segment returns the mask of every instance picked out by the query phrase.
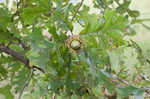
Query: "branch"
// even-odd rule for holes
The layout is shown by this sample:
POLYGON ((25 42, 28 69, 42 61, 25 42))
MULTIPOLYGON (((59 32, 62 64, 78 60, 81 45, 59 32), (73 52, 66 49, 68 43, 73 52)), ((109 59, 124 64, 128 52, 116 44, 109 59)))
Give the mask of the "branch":
POLYGON ((53 98, 53 99, 57 99, 57 97, 56 93, 54 93, 53 98))
POLYGON ((23 0, 19 0, 18 2, 17 0, 17 4, 16 9, 17 9, 15 13, 13 14, 12 19, 13 20, 15 16, 19 15, 19 10, 18 12, 20 4, 24 1, 23 0))
POLYGON ((3 44, 0 44, 0 51, 7 53, 7 54, 12 56, 19 60, 20 61, 25 64, 25 67, 26 65, 29 69, 29 60, 27 59, 22 55, 20 53, 13 50, 3 44))
POLYGON ((0 43, 0 51, 12 56, 13 57, 15 58, 24 64, 27 68, 31 69, 31 67, 32 67, 39 70, 40 71, 44 73, 45 72, 42 68, 35 66, 30 66, 29 63, 29 59, 26 58, 20 53, 11 49, 3 44, 0 43))
POLYGON ((113 77, 117 79, 119 81, 125 84, 126 85, 130 85, 130 83, 125 80, 124 80, 120 78, 116 76, 118 75, 113 75, 113 77))
POLYGON ((83 4, 84 0, 82 0, 78 8, 75 12, 75 13, 72 18, 71 22, 74 20, 81 7, 83 4))
MULTIPOLYGON (((75 12, 75 13, 72 18, 71 21, 72 23, 73 21, 74 20, 76 16, 79 11, 79 10, 81 7, 84 1, 85 0, 82 0, 79 6, 75 12)), ((73 35, 72 30, 71 31, 71 35, 73 35)), ((67 31, 64 33, 67 34, 67 31)))
POLYGON ((102 92, 105 97, 107 97, 107 99, 117 99, 117 93, 115 92, 114 94, 110 94, 104 84, 102 84, 102 92))
MULTIPOLYGON (((10 41, 7 46, 8 46, 14 43, 13 40, 17 40, 18 42, 24 50, 27 50, 28 48, 23 41, 19 38, 14 36, 13 32, 12 34, 9 30, 7 30, 8 34, 9 32, 11 36, 10 41)), ((0 32, 3 32, 1 29, 0 32)))
MULTIPOLYGON (((113 79, 114 78, 128 86, 131 85, 130 83, 125 80, 124 80, 120 78, 116 76, 118 75, 113 75, 113 79)), ((150 91, 150 89, 148 88, 140 87, 143 88, 144 88, 145 92, 143 93, 147 96, 150 97, 150 93, 149 95, 150 91)))
POLYGON ((19 43, 24 50, 27 50, 28 48, 23 41, 19 38, 16 38, 15 36, 15 38, 19 43))
POLYGON ((23 86, 18 98, 19 99, 21 99, 21 97, 25 89, 25 86, 26 88, 29 84, 32 78, 34 73, 33 74, 34 68, 32 67, 31 69, 29 78, 23 86))
POLYGON ((45 72, 42 68, 36 66, 32 66, 33 68, 38 70, 42 72, 42 73, 46 73, 45 72))
POLYGON ((143 76, 143 79, 149 82, 150 82, 150 79, 145 75, 142 76, 141 74, 142 78, 143 76))
POLYGON ((148 30, 150 30, 150 26, 147 25, 143 23, 141 23, 142 26, 148 30))
MULTIPOLYGON (((129 82, 123 79, 122 79, 116 75, 114 74, 110 74, 111 76, 114 80, 112 80, 113 83, 123 85, 121 83, 125 84, 122 86, 127 86, 131 85, 129 82)), ((86 50, 84 50, 85 57, 87 57, 87 61, 86 62, 89 66, 89 68, 91 63, 92 63, 88 54, 86 50)), ((146 94, 149 98, 150 96, 150 89, 149 88, 139 87, 144 89, 144 94, 146 94)), ((100 72, 104 73, 104 71, 100 70, 100 72)))

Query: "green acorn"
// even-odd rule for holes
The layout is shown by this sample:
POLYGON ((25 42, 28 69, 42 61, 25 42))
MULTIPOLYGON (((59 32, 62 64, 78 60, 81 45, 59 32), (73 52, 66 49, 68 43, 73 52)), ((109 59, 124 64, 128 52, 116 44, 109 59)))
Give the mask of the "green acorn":
POLYGON ((77 50, 79 50, 81 48, 81 44, 80 41, 76 40, 73 40, 70 45, 72 49, 77 50))

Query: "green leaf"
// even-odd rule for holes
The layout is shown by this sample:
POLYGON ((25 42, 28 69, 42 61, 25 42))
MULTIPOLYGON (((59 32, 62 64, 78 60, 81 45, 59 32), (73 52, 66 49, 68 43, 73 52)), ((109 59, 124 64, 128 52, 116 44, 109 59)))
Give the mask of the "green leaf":
POLYGON ((50 0, 40 0, 36 1, 39 2, 39 5, 47 8, 48 10, 52 5, 52 1, 50 0))
POLYGON ((8 25, 11 23, 11 15, 9 13, 8 9, 4 8, 0 8, 0 42, 4 42, 2 43, 8 42, 8 38, 10 37, 10 34, 7 30, 8 25))
POLYGON ((118 94, 123 98, 128 97, 126 96, 133 95, 135 93, 140 94, 138 95, 142 95, 144 91, 143 89, 139 89, 135 87, 131 86, 126 86, 128 87, 118 87, 117 90, 118 94))
POLYGON ((123 30, 126 26, 128 22, 126 18, 125 17, 121 15, 117 15, 117 14, 115 10, 110 10, 106 9, 104 14, 105 20, 104 26, 102 30, 105 32, 107 31, 111 33, 112 30, 112 32, 115 31, 117 32, 118 31, 123 31, 123 30))
POLYGON ((107 7, 113 3, 113 0, 95 0, 96 2, 95 1, 95 6, 99 8, 109 8, 107 7))
POLYGON ((113 11, 106 9, 104 15, 105 19, 105 23, 103 28, 103 32, 104 31, 108 30, 112 25, 112 22, 114 18, 115 15, 116 17, 116 11, 115 10, 113 11))
POLYGON ((44 38, 43 33, 42 35, 42 30, 39 28, 35 28, 33 32, 30 33, 29 38, 31 42, 31 48, 30 52, 29 50, 27 55, 30 61, 30 65, 33 66, 31 65, 36 65, 42 67, 44 69, 45 69, 47 64, 49 60, 50 52, 51 51, 50 48, 52 47, 52 43, 44 38))
POLYGON ((11 92, 11 86, 10 85, 6 85, 5 87, 0 88, 0 93, 5 96, 6 99, 14 99, 14 97, 11 92))
POLYGON ((107 75, 110 75, 106 72, 99 71, 98 76, 98 80, 101 85, 104 84, 104 85, 108 91, 109 93, 113 93, 115 89, 115 84, 109 81, 113 80, 107 75))
POLYGON ((134 95, 134 99, 144 99, 144 97, 140 95, 134 95))
POLYGON ((140 14, 140 12, 136 10, 129 10, 128 12, 129 16, 134 17, 138 17, 140 14))
POLYGON ((6 43, 9 42, 9 39, 11 36, 9 32, 1 31, 0 29, 0 42, 6 43))
POLYGON ((139 19, 135 18, 132 22, 132 24, 139 23, 141 23, 142 25, 143 22, 150 21, 150 19, 148 18, 143 19, 139 19))
POLYGON ((85 34, 94 32, 98 32, 101 28, 102 22, 101 23, 102 19, 101 21, 101 16, 100 16, 96 14, 90 14, 88 13, 89 9, 89 7, 85 6, 84 6, 82 11, 80 13, 81 19, 82 17, 85 24, 85 25, 84 29, 79 33, 81 34, 85 34))
POLYGON ((40 15, 48 11, 48 9, 43 7, 27 7, 29 8, 25 8, 21 14, 21 16, 22 16, 24 20, 24 24, 26 25, 29 24, 33 24, 36 18, 39 18, 37 17, 42 16, 40 15))
POLYGON ((28 80, 29 74, 29 69, 25 68, 22 68, 18 73, 16 77, 14 77, 13 81, 11 83, 13 86, 16 85, 15 90, 16 92, 20 92, 23 86, 26 82, 28 80))
POLYGON ((128 11, 130 3, 131 3, 131 0, 124 0, 124 3, 120 4, 118 0, 117 2, 119 3, 119 6, 116 8, 118 12, 122 14, 128 11))
POLYGON ((6 31, 8 25, 11 21, 11 15, 9 13, 8 9, 4 8, 0 8, 0 30, 6 31))
POLYGON ((57 33, 56 27, 54 25, 50 25, 49 27, 49 31, 48 29, 49 33, 51 33, 55 40, 58 41, 60 40, 60 38, 58 34, 57 33))
POLYGON ((1 78, 4 79, 2 78, 6 79, 7 77, 8 72, 7 69, 4 68, 2 64, 0 64, 0 80, 1 78))
POLYGON ((106 9, 104 14, 105 20, 102 30, 103 33, 107 33, 108 37, 112 39, 114 44, 112 45, 123 45, 124 43, 123 37, 124 29, 127 27, 128 21, 124 16, 120 15, 117 14, 115 10, 112 10, 106 9))

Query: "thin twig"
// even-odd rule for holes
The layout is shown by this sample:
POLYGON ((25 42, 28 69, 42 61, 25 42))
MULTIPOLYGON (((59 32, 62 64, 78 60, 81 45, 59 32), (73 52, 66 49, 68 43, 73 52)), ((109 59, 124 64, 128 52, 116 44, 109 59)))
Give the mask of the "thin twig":
POLYGON ((53 98, 53 99, 57 99, 57 96, 55 92, 53 98))
MULTIPOLYGON (((75 12, 75 14, 73 16, 71 20, 71 22, 73 22, 76 16, 80 9, 83 4, 84 0, 82 0, 79 6, 75 12)), ((73 35, 72 31, 71 30, 71 35, 73 35)))
POLYGON ((147 29, 148 30, 150 30, 150 26, 147 25, 143 23, 141 23, 143 27, 147 29))
POLYGON ((77 21, 83 28, 84 26, 78 19, 77 21))
POLYGON ((32 66, 33 68, 38 70, 42 72, 42 73, 46 73, 45 72, 42 68, 36 66, 32 66))
POLYGON ((67 63, 68 67, 67 76, 69 79, 70 72, 72 61, 71 53, 69 53, 68 58, 69 59, 67 63))
MULTIPOLYGON (((25 43, 20 39, 22 38, 14 37, 16 36, 7 29, 7 31, 11 36, 11 38, 9 38, 10 41, 7 46, 9 47, 11 44, 16 44, 12 41, 14 40, 17 40, 18 42, 24 50, 27 50, 28 48, 25 43)), ((0 31, 3 32, 1 29, 0 31)))
POLYGON ((19 13, 19 11, 18 11, 20 4, 24 1, 22 0, 18 0, 17 3, 17 8, 16 6, 17 9, 14 15, 18 15, 19 13))
MULTIPOLYGON (((128 86, 131 85, 130 83, 125 80, 124 80, 120 78, 116 75, 113 75, 115 79, 119 80, 120 81, 126 85, 128 86)), ((150 94, 150 89, 142 87, 140 88, 144 88, 145 92, 143 93, 148 96, 149 98, 150 96, 149 92, 150 94)))
POLYGON ((17 9, 18 9, 20 5, 23 1, 24 0, 18 0, 17 3, 17 9))
POLYGON ((18 12, 19 8, 20 4, 21 4, 22 0, 21 0, 18 2, 17 0, 16 11, 12 16, 11 20, 13 21, 14 19, 14 17, 19 15, 19 10, 18 12))
POLYGON ((146 75, 142 75, 140 76, 144 78, 143 79, 149 82, 150 82, 150 80, 146 75))
POLYGON ((84 0, 82 0, 78 8, 75 12, 75 13, 72 18, 71 22, 74 20, 78 12, 83 4, 84 0))
POLYGON ((28 48, 23 41, 19 38, 16 38, 15 36, 15 38, 24 50, 27 50, 28 48))
POLYGON ((30 74, 29 78, 23 86, 18 98, 19 99, 21 99, 21 97, 25 89, 25 86, 26 88, 29 84, 34 74, 34 72, 33 74, 34 68, 29 69, 31 70, 30 73, 30 74))

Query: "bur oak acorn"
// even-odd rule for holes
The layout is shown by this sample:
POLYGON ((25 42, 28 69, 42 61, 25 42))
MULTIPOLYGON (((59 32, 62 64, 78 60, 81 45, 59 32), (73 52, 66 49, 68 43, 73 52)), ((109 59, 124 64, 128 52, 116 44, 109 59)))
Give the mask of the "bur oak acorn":
POLYGON ((72 49, 77 50, 79 50, 81 48, 81 44, 80 41, 76 40, 73 40, 70 45, 72 49))
POLYGON ((66 40, 66 46, 69 48, 70 52, 74 52, 77 53, 82 51, 84 47, 83 40, 82 41, 79 35, 74 35, 70 37, 66 40))

